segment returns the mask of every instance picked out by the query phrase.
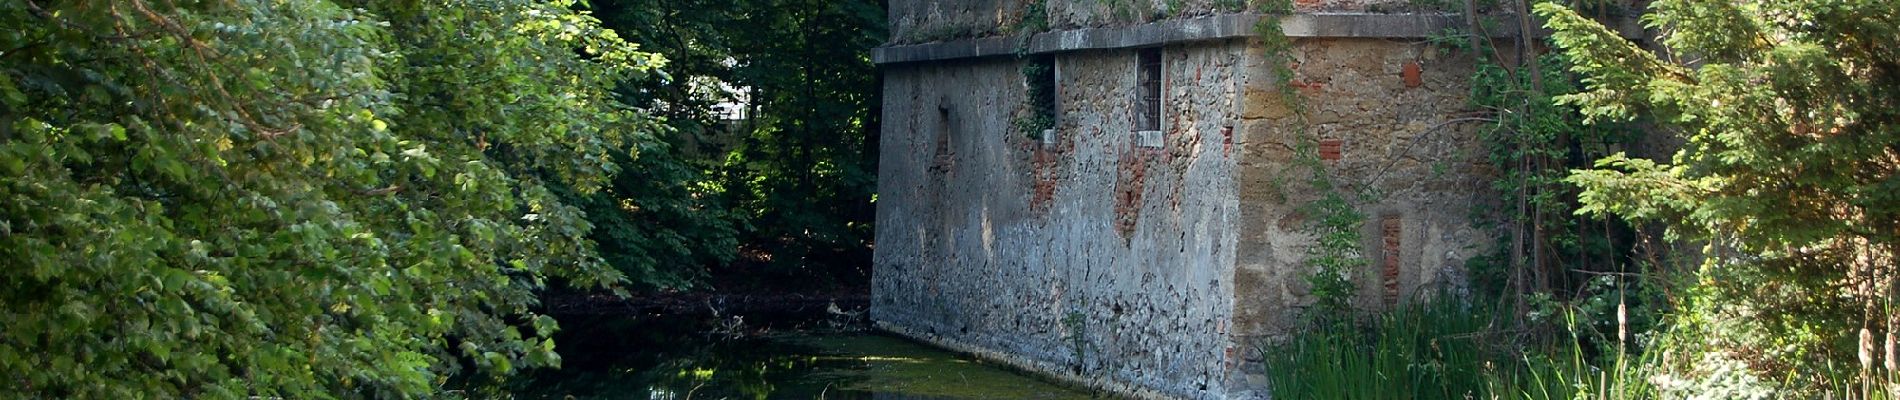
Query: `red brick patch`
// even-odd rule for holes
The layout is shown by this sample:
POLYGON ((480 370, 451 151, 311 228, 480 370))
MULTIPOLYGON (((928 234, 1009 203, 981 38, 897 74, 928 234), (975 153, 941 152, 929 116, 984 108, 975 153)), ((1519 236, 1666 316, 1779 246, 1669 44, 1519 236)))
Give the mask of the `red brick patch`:
POLYGON ((1402 74, 1404 85, 1409 88, 1416 88, 1422 86, 1421 67, 1416 61, 1404 64, 1402 74))
POLYGON ((1031 200, 1031 210, 1038 213, 1046 212, 1054 197, 1058 183, 1054 173, 1047 171, 1048 168, 1039 167, 1037 170, 1037 178, 1034 184, 1033 193, 1031 200))
POLYGON ((1231 156, 1233 145, 1233 127, 1229 126, 1225 126, 1221 128, 1221 133, 1223 137, 1223 154, 1231 156))
POLYGON ((1342 156, 1343 139, 1325 139, 1320 141, 1319 146, 1319 155, 1322 160, 1331 161, 1340 160, 1342 156))
POLYGON ((1125 241, 1130 238, 1138 220, 1139 220, 1144 192, 1147 164, 1146 157, 1138 151, 1122 154, 1117 166, 1116 199, 1116 229, 1125 241))
POLYGON ((1072 143, 1064 142, 1059 142, 1048 145, 1037 145, 1032 154, 1032 172, 1034 177, 1033 190, 1030 200, 1030 209, 1039 215, 1047 211, 1056 193, 1060 181, 1061 171, 1059 167, 1062 154, 1066 152, 1072 143))
POLYGON ((1323 82, 1297 80, 1289 82, 1289 84, 1298 89, 1301 93, 1308 95, 1313 95, 1318 93, 1324 91, 1325 83, 1323 82))

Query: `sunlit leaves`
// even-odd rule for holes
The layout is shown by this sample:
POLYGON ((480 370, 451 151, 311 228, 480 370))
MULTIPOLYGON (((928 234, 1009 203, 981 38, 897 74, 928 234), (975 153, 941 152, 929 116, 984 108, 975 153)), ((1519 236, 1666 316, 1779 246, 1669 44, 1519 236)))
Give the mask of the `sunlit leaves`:
POLYGON ((1556 32, 1552 38, 1577 62, 1574 70, 1589 77, 1588 91, 1563 99, 1592 117, 1625 119, 1641 114, 1682 135, 1683 147, 1666 163, 1616 156, 1600 162, 1597 169, 1575 172, 1569 180, 1584 188, 1585 211, 1666 224, 1674 235, 1706 243, 1710 267, 1702 282, 1725 317, 1749 327, 1720 332, 1729 345, 1765 355, 1751 363, 1788 375, 1790 383, 1809 389, 1837 383, 1811 381, 1807 371, 1846 367, 1836 354, 1855 354, 1849 334, 1869 325, 1893 330, 1895 285, 1870 283, 1869 276, 1889 276, 1900 245, 1900 198, 1892 194, 1900 167, 1900 104, 1899 4, 1889 1, 1794 1, 1760 2, 1671 0, 1652 2, 1644 23, 1658 31, 1659 50, 1642 49, 1565 8, 1550 3, 1536 9, 1556 32))
POLYGON ((554 197, 544 185, 591 189, 619 169, 608 155, 626 151, 655 127, 643 112, 612 101, 605 90, 621 80, 639 78, 665 63, 563 5, 538 2, 201 1, 128 1, 106 2, 0 2, 0 23, 13 28, 0 37, 0 257, 16 268, 0 280, 0 376, 12 393, 50 398, 333 398, 426 396, 465 358, 493 373, 556 364, 550 318, 528 315, 537 291, 555 278, 590 287, 616 284, 623 278, 593 255, 582 213, 554 197))

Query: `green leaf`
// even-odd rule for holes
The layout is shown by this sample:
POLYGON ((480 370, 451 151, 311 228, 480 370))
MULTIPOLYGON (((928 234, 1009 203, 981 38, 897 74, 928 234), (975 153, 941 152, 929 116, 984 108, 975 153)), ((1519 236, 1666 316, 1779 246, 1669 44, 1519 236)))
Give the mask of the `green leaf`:
MULTIPOLYGON (((0 356, 20 398, 230 397, 332 398, 355 392, 395 398, 431 397, 438 386, 430 356, 458 342, 490 372, 508 374, 518 365, 545 365, 541 339, 496 331, 527 314, 544 282, 559 279, 587 287, 618 284, 618 272, 569 262, 596 259, 585 219, 548 187, 602 185, 617 168, 606 154, 661 129, 644 111, 609 101, 625 76, 642 74, 662 63, 572 9, 528 0, 502 0, 486 5, 388 2, 179 2, 136 12, 113 12, 61 3, 33 13, 0 4, 7 52, 0 71, 0 171, 0 252, 13 260, 27 285, 0 285, 0 306, 13 311, 6 332, 57 340, 0 340, 0 356), (530 223, 516 220, 528 203, 548 218, 530 223), (520 260, 534 269, 502 270, 494 260, 520 260), (470 179, 455 183, 430 180, 437 172, 470 179), (133 31, 112 40, 97 40, 101 32, 133 31), (536 21, 558 21, 540 31, 523 29, 536 21), (597 57, 574 52, 584 46, 601 51, 597 57)), ((537 333, 558 329, 550 317, 534 316, 537 333)))
POLYGON ((552 318, 546 315, 536 315, 533 320, 533 327, 536 333, 535 336, 544 337, 549 337, 559 329, 557 322, 552 318))

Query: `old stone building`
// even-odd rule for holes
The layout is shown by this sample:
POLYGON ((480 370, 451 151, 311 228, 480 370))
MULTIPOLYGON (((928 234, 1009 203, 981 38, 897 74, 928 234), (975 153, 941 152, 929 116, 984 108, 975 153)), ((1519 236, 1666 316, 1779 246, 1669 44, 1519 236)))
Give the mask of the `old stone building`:
POLYGON ((892 42, 873 53, 885 75, 872 317, 881 328, 1102 389, 1151 398, 1252 398, 1261 387, 1256 345, 1289 332, 1302 308, 1313 302, 1302 280, 1304 250, 1313 241, 1298 207, 1314 198, 1293 150, 1302 137, 1314 138, 1323 164, 1347 190, 1377 194, 1356 204, 1366 215, 1362 253, 1374 262, 1361 276, 1359 306, 1377 308, 1462 284, 1461 268, 1493 240, 1468 217, 1493 198, 1475 129, 1459 123, 1474 66, 1469 56, 1433 45, 1426 39, 1464 22, 1455 14, 1415 11, 1404 0, 1300 0, 1293 16, 1263 17, 1238 0, 892 0, 889 7, 892 42), (1291 59, 1291 85, 1301 101, 1286 102, 1268 56, 1281 51, 1291 59), (1293 40, 1290 48, 1268 49, 1255 30, 1262 18, 1293 40), (1046 132, 1029 132, 1037 107, 1046 107, 1054 126, 1046 132), (1053 73, 1025 74, 1028 63, 1045 63, 1053 73), (1046 105, 1029 104, 1036 90, 1050 91, 1046 105))

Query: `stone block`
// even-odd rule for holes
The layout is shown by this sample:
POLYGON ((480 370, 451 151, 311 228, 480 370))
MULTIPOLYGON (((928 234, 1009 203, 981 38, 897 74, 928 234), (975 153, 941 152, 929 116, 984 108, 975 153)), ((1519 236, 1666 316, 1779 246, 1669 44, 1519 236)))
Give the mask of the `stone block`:
POLYGON ((1241 118, 1249 120, 1260 119, 1279 119, 1293 116, 1293 110, 1286 105, 1282 94, 1276 90, 1263 88, 1249 87, 1244 93, 1241 108, 1241 118))

